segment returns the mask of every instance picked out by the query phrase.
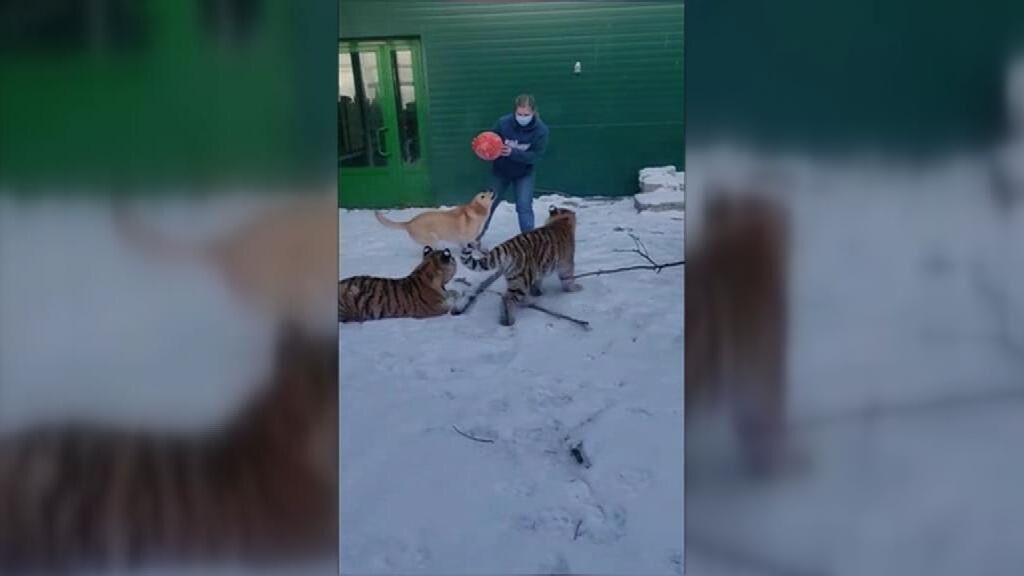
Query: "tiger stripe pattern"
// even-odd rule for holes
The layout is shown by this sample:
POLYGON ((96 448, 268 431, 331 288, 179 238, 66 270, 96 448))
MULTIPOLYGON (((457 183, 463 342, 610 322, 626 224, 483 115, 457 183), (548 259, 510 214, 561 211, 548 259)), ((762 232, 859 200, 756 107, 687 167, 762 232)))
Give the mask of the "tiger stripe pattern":
POLYGON ((557 272, 563 291, 576 292, 583 288, 574 281, 575 268, 574 264, 576 217, 575 213, 569 209, 551 206, 548 217, 543 226, 516 236, 498 245, 478 259, 473 252, 480 249, 479 244, 474 242, 462 249, 461 260, 470 270, 500 270, 506 280, 507 288, 503 295, 499 321, 504 326, 513 326, 517 307, 525 301, 527 294, 534 297, 542 295, 541 284, 544 277, 553 272, 557 272))
POLYGON ((0 574, 76 572, 82 570, 133 570, 148 564, 180 564, 209 561, 285 562, 314 557, 332 558, 337 545, 337 338, 313 337, 291 328, 279 333, 269 382, 221 426, 193 432, 163 432, 107 427, 94 424, 39 425, 0 437, 0 574))
POLYGON ((788 325, 787 288, 789 247, 787 218, 780 206, 770 199, 756 195, 732 195, 724 193, 712 195, 707 200, 703 234, 688 251, 686 265, 685 308, 685 407, 689 414, 723 404, 730 410, 744 466, 754 476, 769 474, 781 464, 785 443, 785 429, 788 325))
POLYGON ((448 314, 456 296, 455 292, 446 290, 445 285, 451 281, 457 270, 456 260, 448 249, 436 250, 425 246, 420 264, 405 278, 386 278, 362 275, 344 279, 338 282, 338 318, 340 322, 360 322, 390 318, 428 318, 448 314))

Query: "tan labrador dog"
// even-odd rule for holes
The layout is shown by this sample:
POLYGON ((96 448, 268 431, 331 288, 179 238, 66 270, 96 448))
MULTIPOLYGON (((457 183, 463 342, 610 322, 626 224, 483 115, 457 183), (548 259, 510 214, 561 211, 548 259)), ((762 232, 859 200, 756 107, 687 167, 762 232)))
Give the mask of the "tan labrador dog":
POLYGON ((338 215, 336 193, 332 190, 324 194, 301 194, 295 198, 263 209, 214 238, 195 242, 178 242, 162 235, 123 204, 114 204, 113 221, 117 233, 126 241, 150 256, 165 260, 189 260, 203 262, 218 270, 231 290, 238 296, 271 314, 276 321, 297 323, 310 330, 333 330, 335 287, 337 279, 338 215))
POLYGON ((424 212, 405 222, 398 222, 387 219, 379 210, 374 213, 380 223, 388 228, 405 230, 410 237, 421 246, 437 247, 442 241, 464 246, 475 240, 489 215, 496 195, 488 190, 476 194, 467 204, 446 210, 432 210, 424 212))

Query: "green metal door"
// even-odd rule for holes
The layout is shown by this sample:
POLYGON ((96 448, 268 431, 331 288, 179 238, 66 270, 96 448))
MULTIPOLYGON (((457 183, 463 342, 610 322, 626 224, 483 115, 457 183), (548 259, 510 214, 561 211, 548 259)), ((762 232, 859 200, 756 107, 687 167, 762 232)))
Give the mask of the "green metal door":
POLYGON ((426 140, 426 98, 420 46, 419 41, 407 39, 389 39, 368 41, 341 41, 339 52, 338 143, 339 159, 339 205, 344 208, 384 208, 410 206, 430 206, 435 204, 430 188, 426 140))

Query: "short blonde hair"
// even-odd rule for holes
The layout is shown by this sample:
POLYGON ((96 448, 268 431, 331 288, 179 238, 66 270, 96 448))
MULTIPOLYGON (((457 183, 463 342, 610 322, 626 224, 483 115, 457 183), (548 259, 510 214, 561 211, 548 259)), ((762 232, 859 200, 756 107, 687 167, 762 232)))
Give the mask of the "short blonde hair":
POLYGON ((529 107, 532 111, 536 112, 537 111, 535 99, 533 95, 529 94, 521 94, 515 98, 515 104, 514 108, 518 108, 522 106, 529 107))

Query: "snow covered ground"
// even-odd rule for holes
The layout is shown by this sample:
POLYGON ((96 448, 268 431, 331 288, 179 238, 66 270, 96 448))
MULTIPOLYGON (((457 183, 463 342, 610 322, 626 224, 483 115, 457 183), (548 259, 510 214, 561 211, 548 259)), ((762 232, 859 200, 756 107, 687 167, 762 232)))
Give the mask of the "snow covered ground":
MULTIPOLYGON (((815 163, 794 157, 779 162, 794 177, 787 196, 794 222, 792 401, 798 443, 810 465, 804 473, 777 483, 760 485, 722 480, 704 455, 690 454, 687 464, 696 477, 687 488, 687 570, 696 575, 1008 574, 1024 564, 1021 444, 1024 419, 1024 210, 997 210, 988 198, 986 162, 966 155, 912 168, 872 162, 815 163)), ((342 566, 348 572, 486 573, 490 572, 673 573, 681 560, 681 362, 682 269, 582 278, 583 292, 562 295, 553 279, 541 305, 592 322, 592 331, 525 309, 511 330, 497 325, 497 295, 485 293, 465 317, 341 326, 342 566), (564 437, 582 439, 593 466, 582 470, 567 454, 564 437), (451 425, 495 443, 476 443, 456 434, 451 425)), ((198 267, 157 265, 116 241, 102 206, 66 201, 22 205, 0 196, 0 430, 75 415, 169 427, 208 425, 250 392, 252 380, 264 371, 270 331, 225 290, 214 272, 198 267)), ((613 201, 580 200, 580 272, 639 263, 628 236, 632 228, 657 260, 678 259, 682 249, 681 213, 637 211, 629 198, 613 201)), ((341 212, 341 273, 406 274, 420 252, 402 233, 384 229, 367 213, 341 212)), ((688 150, 691 219, 709 174, 745 175, 749 158, 734 149, 688 150)), ((515 232, 514 209, 503 203, 487 239, 492 242, 515 232)), ((183 209, 177 222, 183 233, 204 229, 200 210, 183 209)), ((196 574, 229 574, 203 566, 196 574)), ((541 217, 548 199, 536 202, 541 217)))
MULTIPOLYGON (((341 570, 347 574, 531 574, 536 573, 679 574, 682 560, 682 267, 582 278, 583 291, 565 295, 550 277, 537 304, 592 323, 590 331, 532 309, 521 309, 513 328, 498 324, 499 294, 485 293, 465 315, 425 320, 392 320, 339 326, 341 401, 341 570), (579 440, 592 464, 588 470, 575 462, 569 450, 579 440), (453 428, 492 442, 476 442, 459 435, 453 428)), ((576 207, 578 219, 576 269, 579 273, 645 263, 633 250, 632 232, 645 244, 653 260, 667 262, 683 259, 683 212, 636 212, 632 197, 612 200, 542 197, 534 202, 539 223, 552 203, 576 207)), ((402 232, 382 228, 369 211, 340 211, 340 275, 404 276, 418 263, 421 250, 402 232)), ((513 205, 502 202, 484 241, 491 246, 519 232, 513 205)), ((461 268, 457 276, 475 283, 487 276, 461 268)), ((390 217, 408 219, 418 210, 389 212, 390 217)), ((499 279, 490 290, 503 291, 504 281, 499 279)))
POLYGON ((722 481, 712 456, 688 453, 686 572, 699 576, 809 574, 837 576, 929 574, 1017 574, 1024 563, 1024 499, 1019 496, 1024 476, 1019 444, 1024 430, 1024 210, 997 209, 989 192, 989 161, 979 156, 941 158, 928 165, 905 166, 875 161, 814 161, 798 157, 757 160, 738 148, 688 149, 688 229, 695 231, 702 187, 712 178, 745 179, 766 167, 789 178, 783 196, 791 209, 794 231, 791 362, 791 402, 796 440, 808 463, 806 471, 769 485, 722 481))

